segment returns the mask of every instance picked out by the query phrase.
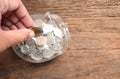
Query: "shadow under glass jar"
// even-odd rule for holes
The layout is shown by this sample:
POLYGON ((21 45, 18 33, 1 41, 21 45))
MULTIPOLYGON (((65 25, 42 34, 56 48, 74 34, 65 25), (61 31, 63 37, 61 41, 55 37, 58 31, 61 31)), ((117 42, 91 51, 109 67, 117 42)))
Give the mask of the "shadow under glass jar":
POLYGON ((69 31, 66 23, 63 22, 63 21, 58 15, 54 14, 47 13, 45 14, 37 14, 31 15, 34 21, 34 27, 31 29, 35 32, 35 36, 31 38, 30 38, 23 42, 14 46, 13 45, 13 50, 15 51, 18 56, 27 61, 33 63, 40 63, 48 61, 58 56, 63 54, 67 48, 68 46, 68 41, 70 38, 69 31))

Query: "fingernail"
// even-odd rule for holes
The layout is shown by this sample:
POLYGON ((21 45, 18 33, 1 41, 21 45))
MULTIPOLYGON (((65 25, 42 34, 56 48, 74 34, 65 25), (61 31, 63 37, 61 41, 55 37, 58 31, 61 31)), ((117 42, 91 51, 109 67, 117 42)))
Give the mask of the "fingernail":
POLYGON ((35 36, 35 34, 32 30, 30 33, 30 38, 34 36, 35 36))

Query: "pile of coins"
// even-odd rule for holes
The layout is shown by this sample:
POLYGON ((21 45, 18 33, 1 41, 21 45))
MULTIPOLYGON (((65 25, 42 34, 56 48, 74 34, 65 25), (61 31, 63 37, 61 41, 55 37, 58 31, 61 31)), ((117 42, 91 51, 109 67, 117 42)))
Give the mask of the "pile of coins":
POLYGON ((22 54, 23 55, 27 58, 31 58, 29 59, 36 61, 41 61, 46 59, 50 59, 56 56, 61 54, 63 51, 65 43, 64 38, 64 36, 62 30, 54 25, 43 22, 41 19, 38 19, 34 21, 35 23, 35 27, 34 27, 31 29, 35 32, 35 36, 21 43, 14 47, 18 47, 14 49, 17 49, 18 52, 19 50, 22 54))

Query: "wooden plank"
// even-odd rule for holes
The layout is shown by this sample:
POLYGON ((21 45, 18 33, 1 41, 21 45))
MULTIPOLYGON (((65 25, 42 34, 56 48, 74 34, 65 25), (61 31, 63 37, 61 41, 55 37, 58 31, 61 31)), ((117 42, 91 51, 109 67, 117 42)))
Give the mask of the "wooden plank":
POLYGON ((40 13, 44 13, 48 11, 60 15, 64 20, 67 24, 68 22, 71 35, 71 39, 69 42, 69 47, 67 51, 61 56, 60 56, 53 60, 45 63, 39 64, 33 64, 26 62, 18 57, 11 48, 5 51, 3 52, 5 53, 0 54, 0 79, 120 79, 120 27, 120 1, 118 0, 48 0, 23 0, 23 2, 27 8, 30 13, 31 14, 40 13))

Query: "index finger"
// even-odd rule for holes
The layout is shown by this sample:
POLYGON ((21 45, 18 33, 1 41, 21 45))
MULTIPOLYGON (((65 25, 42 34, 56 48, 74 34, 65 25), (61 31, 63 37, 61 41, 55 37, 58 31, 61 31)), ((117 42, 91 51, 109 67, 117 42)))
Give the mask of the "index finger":
POLYGON ((32 19, 29 14, 27 10, 23 4, 24 3, 20 2, 20 6, 18 8, 15 12, 15 13, 17 16, 21 21, 24 25, 24 26, 29 27, 34 25, 32 24, 34 24, 32 19))

